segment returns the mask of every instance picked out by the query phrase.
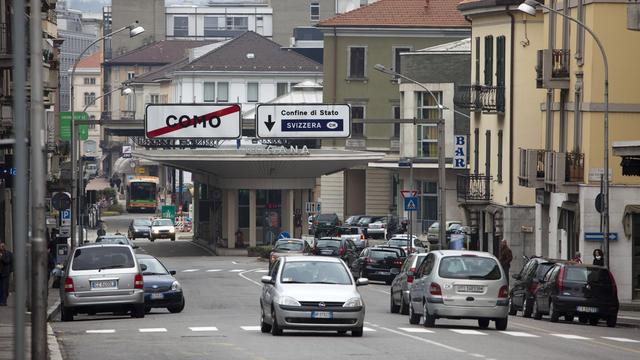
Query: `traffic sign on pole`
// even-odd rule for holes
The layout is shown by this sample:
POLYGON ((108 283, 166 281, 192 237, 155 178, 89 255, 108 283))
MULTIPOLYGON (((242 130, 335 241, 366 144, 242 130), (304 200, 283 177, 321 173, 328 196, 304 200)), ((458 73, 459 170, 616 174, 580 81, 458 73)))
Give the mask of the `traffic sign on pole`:
POLYGON ((401 190, 400 192, 402 197, 404 198, 411 197, 416 197, 417 195, 417 190, 401 190))
POLYGON ((419 207, 419 202, 418 197, 405 197, 404 200, 404 207, 405 211, 417 211, 419 207))
POLYGON ((257 136, 261 138, 346 138, 350 136, 351 130, 351 119, 350 106, 345 104, 262 104, 257 106, 256 115, 256 122, 257 136))
POLYGON ((150 104, 146 106, 145 117, 145 134, 148 139, 188 139, 201 138, 234 139, 240 138, 242 124, 240 104, 191 104, 187 105, 181 104, 150 104))

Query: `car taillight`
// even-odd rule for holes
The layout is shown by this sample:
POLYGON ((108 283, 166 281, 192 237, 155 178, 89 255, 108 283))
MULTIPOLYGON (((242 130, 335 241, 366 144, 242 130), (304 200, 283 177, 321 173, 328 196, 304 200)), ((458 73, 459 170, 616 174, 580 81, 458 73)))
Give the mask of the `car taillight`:
POLYGON ((613 294, 617 299, 617 285, 614 277, 612 273, 610 272, 609 271, 609 275, 612 285, 613 290, 613 294))
POLYGON ((373 264, 375 261, 371 258, 367 257, 366 259, 365 257, 365 262, 368 264, 373 264))
POLYGON ((559 292, 562 292, 564 289, 564 276, 565 268, 563 267, 561 267, 559 273, 557 281, 557 284, 559 292))
POLYGON ((134 289, 143 289, 144 284, 143 277, 141 274, 136 274, 134 278, 134 289))
POLYGON ((440 285, 434 282, 433 281, 430 285, 429 291, 431 295, 436 296, 442 296, 442 291, 440 285))
POLYGON ((400 267, 403 263, 403 259, 398 259, 394 260, 393 264, 396 265, 400 265, 400 267))
MULTIPOLYGON (((407 278, 407 283, 412 283, 414 279, 414 276, 412 275, 408 275, 407 278)), ((415 273, 415 268, 413 267, 409 269, 410 274, 411 273, 415 273)))
POLYGON ((361 240, 365 240, 364 234, 361 234, 360 237, 361 240))
POLYGON ((501 287, 499 291, 498 298, 507 298, 508 296, 508 287, 509 286, 505 285, 501 287))
POLYGON ((64 290, 66 292, 75 292, 74 283, 72 278, 71 277, 67 277, 66 279, 65 277, 64 290))
POLYGON ((341 256, 345 255, 346 251, 346 248, 345 247, 341 247, 340 249, 339 247, 338 255, 341 256))

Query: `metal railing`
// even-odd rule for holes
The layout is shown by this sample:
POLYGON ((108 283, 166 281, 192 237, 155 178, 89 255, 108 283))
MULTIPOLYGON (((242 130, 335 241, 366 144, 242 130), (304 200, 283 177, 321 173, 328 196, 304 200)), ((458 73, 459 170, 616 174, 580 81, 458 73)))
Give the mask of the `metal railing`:
POLYGON ((566 158, 565 165, 565 183, 584 183, 584 154, 580 153, 570 152, 565 154, 566 158))
POLYGON ((488 201, 492 199, 491 182, 492 176, 468 174, 470 175, 457 175, 457 197, 459 202, 478 201, 488 201))
POLYGON ((482 111, 489 112, 493 112, 504 113, 505 109, 505 90, 503 86, 482 86, 481 96, 482 104, 482 111))
POLYGON ((482 90, 482 85, 470 84, 472 85, 458 85, 456 91, 454 95, 454 105, 458 107, 468 109, 472 111, 477 111, 482 110, 481 94, 482 90))

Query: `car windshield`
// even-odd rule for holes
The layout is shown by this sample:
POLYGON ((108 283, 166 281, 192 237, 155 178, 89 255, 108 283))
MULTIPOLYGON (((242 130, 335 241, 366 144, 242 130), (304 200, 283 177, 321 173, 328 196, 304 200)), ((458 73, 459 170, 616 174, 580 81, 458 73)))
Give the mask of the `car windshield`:
POLYGON ((171 220, 167 219, 163 219, 159 220, 154 220, 152 226, 173 226, 173 224, 171 220))
POLYGON ((327 284, 334 284, 347 285, 351 284, 351 279, 345 267, 340 263, 334 262, 312 261, 296 261, 294 262, 286 262, 282 270, 281 283, 299 283, 310 284, 314 283, 327 284))
POLYGON ((360 220, 361 216, 350 216, 345 222, 345 224, 350 225, 355 225, 360 220))
POLYGON ((537 268, 535 278, 538 279, 542 279, 545 275, 554 265, 553 263, 540 263, 537 268))
POLYGON ((581 267, 566 267, 565 270, 564 281, 568 282, 581 283, 595 283, 608 285, 612 283, 608 273, 606 269, 597 268, 581 267))
POLYGON ((117 236, 119 237, 100 237, 96 239, 96 243, 107 244, 115 244, 126 245, 130 245, 129 241, 126 237, 122 236, 117 236))
POLYGON ((439 268, 439 276, 444 278, 463 279, 496 280, 500 279, 502 276, 499 265, 494 259, 485 257, 475 256, 450 256, 442 258, 439 268))
POLYGON ((151 222, 150 220, 142 219, 136 219, 138 220, 134 220, 133 225, 136 226, 151 226, 151 222))
POLYGON ((335 219, 335 215, 331 214, 321 214, 317 216, 316 221, 321 222, 333 222, 335 219))
POLYGON ((131 253, 130 247, 113 247, 101 247, 79 248, 74 252, 72 263, 72 270, 96 270, 122 268, 131 268, 135 266, 135 262, 131 253))
POLYGON ((372 222, 373 222, 379 219, 378 218, 372 217, 363 217, 358 221, 358 225, 361 226, 366 226, 372 222))
POLYGON ((146 270, 144 270, 143 275, 165 275, 170 274, 160 261, 154 258, 138 258, 139 263, 142 265, 146 265, 146 270))
POLYGON ((328 239, 321 239, 317 241, 316 247, 319 248, 334 248, 336 249, 340 247, 340 240, 328 239))
POLYGON ((303 244, 302 242, 294 241, 290 241, 286 242, 282 242, 278 243, 274 249, 274 251, 301 251, 303 248, 303 244))
POLYGON ((404 247, 408 246, 409 242, 408 239, 399 239, 395 238, 397 239, 391 239, 388 241, 388 245, 391 246, 404 247))
POLYGON ((389 250, 372 250, 370 253, 369 257, 376 260, 382 260, 390 258, 394 259, 399 257, 399 256, 398 252, 389 250))

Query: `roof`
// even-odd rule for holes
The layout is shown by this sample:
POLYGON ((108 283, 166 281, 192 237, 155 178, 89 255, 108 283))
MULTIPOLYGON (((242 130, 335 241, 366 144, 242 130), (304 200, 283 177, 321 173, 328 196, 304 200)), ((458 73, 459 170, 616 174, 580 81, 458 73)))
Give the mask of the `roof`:
POLYGON ((95 68, 99 69, 101 67, 102 57, 102 53, 101 51, 97 51, 92 54, 86 57, 85 57, 78 62, 77 68, 90 68, 94 69, 95 68))
POLYGON ((176 69, 188 64, 188 57, 186 57, 177 61, 161 67, 153 71, 145 73, 138 77, 135 77, 131 82, 132 84, 141 83, 152 83, 161 80, 166 79, 170 79, 168 74, 176 69))
MULTIPOLYGON (((308 81, 306 81, 294 86, 292 91, 266 102, 270 104, 321 104, 323 101, 323 91, 321 85, 308 81)), ((243 113, 243 118, 254 118, 258 107, 255 107, 243 113)))
POLYGON ((361 27, 365 26, 417 28, 446 27, 470 27, 470 24, 456 8, 460 0, 381 0, 320 22, 317 27, 361 27))
POLYGON ((116 57, 110 60, 110 64, 169 64, 177 61, 188 55, 188 49, 194 48, 213 43, 218 41, 206 40, 208 41, 194 40, 162 40, 141 47, 116 57))
POLYGON ((516 6, 523 2, 520 0, 462 0, 458 5, 458 9, 461 11, 476 9, 481 8, 485 8, 503 6, 509 6, 511 5, 516 6))
POLYGON ((294 51, 284 49, 278 44, 252 31, 247 31, 223 45, 194 60, 176 71, 270 71, 279 72, 283 71, 322 72, 322 65, 294 51))
POLYGON ((447 53, 454 54, 465 53, 467 54, 471 52, 471 43, 470 38, 466 38, 461 40, 447 43, 434 46, 423 49, 417 50, 413 53, 441 53, 439 54, 447 53))

